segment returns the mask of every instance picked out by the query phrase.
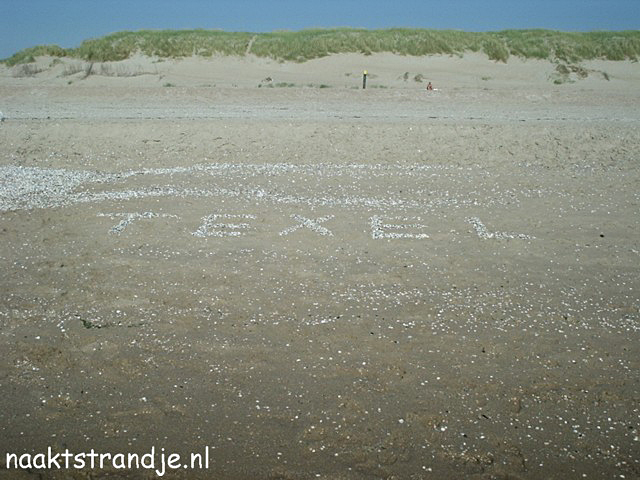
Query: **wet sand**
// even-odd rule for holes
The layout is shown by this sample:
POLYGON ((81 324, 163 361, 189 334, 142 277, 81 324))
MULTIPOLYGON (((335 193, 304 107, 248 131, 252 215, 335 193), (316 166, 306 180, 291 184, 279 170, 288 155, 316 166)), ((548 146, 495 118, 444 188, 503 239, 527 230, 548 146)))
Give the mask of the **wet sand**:
MULTIPOLYGON (((611 89, 598 92, 596 83, 537 86, 522 80, 522 69, 511 80, 428 92, 413 83, 375 89, 185 85, 171 88, 129 79, 98 78, 67 86, 45 78, 0 78, 5 120, 0 126, 0 347, 4 357, 0 364, 0 453, 36 453, 56 450, 147 453, 152 446, 187 455, 210 447, 210 469, 169 472, 164 478, 264 479, 515 479, 640 478, 640 349, 639 132, 638 95, 612 74, 611 89)), ((153 472, 108 469, 61 472, 1 469, 0 478, 154 478, 153 472)), ((510 65, 484 65, 499 78, 510 65)))

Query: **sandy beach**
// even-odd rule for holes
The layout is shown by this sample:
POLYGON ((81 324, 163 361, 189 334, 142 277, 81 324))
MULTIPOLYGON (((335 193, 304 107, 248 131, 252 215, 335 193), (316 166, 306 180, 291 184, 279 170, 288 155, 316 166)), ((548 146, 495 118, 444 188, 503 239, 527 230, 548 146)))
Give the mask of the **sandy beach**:
POLYGON ((498 64, 479 54, 423 57, 342 54, 297 64, 252 57, 168 60, 138 57, 122 62, 88 65, 77 60, 41 58, 33 68, 0 66, 0 251, 0 387, 0 478, 157 479, 150 470, 8 468, 5 455, 55 451, 145 453, 152 448, 187 455, 209 449, 210 468, 168 470, 163 478, 242 479, 640 479, 640 89, 640 65, 632 62, 583 62, 579 71, 561 74, 552 62, 516 59, 498 64), (368 71, 367 90, 362 89, 362 71, 368 71))

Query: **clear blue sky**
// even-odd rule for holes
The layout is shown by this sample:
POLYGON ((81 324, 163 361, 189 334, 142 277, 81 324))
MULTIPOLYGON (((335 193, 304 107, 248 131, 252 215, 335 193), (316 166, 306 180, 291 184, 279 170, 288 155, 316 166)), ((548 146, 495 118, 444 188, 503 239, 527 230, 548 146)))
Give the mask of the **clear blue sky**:
POLYGON ((313 27, 330 27, 345 26, 370 28, 411 27, 476 31, 498 30, 510 28, 543 28, 573 31, 606 30, 640 30, 640 0, 369 0, 55 0, 0 0, 0 58, 5 58, 23 48, 41 44, 55 44, 65 47, 78 46, 82 40, 123 30, 156 29, 212 28, 233 31, 265 32, 282 29, 295 30, 313 27))

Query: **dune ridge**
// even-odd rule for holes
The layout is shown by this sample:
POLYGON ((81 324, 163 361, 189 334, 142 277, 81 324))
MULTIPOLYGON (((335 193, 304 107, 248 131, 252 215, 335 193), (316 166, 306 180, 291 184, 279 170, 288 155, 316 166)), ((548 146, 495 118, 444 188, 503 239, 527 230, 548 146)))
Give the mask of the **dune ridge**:
POLYGON ((533 30, 506 30, 495 32, 469 32, 454 30, 438 30, 401 28, 378 30, 336 28, 332 29, 311 29, 293 32, 281 31, 268 33, 228 32, 216 30, 147 30, 118 32, 98 38, 87 39, 76 48, 65 48, 55 45, 42 45, 25 49, 2 61, 9 66, 32 62, 38 56, 70 57, 90 61, 116 61, 130 58, 138 53, 165 58, 176 58, 193 56, 231 55, 242 56, 250 54, 275 60, 301 62, 338 53, 362 53, 366 55, 384 52, 416 56, 439 54, 460 55, 470 52, 483 52, 489 59, 505 62, 511 57, 542 59, 554 62, 573 62, 598 59, 613 60, 637 60, 640 53, 640 31, 565 32, 539 29, 533 30))

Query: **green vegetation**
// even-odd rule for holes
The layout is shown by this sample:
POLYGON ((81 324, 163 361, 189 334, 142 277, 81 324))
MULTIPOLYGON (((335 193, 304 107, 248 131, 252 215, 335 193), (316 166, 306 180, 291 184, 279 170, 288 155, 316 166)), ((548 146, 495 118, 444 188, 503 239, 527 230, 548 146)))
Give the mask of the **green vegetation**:
POLYGON ((244 55, 252 34, 246 33, 233 33, 211 30, 144 30, 133 32, 126 31, 116 33, 99 38, 86 40, 77 48, 65 49, 55 46, 40 46, 23 50, 2 61, 9 66, 25 63, 33 62, 36 56, 47 55, 57 57, 71 57, 93 62, 117 61, 126 59, 139 52, 145 55, 163 58, 173 58, 184 57, 193 55, 210 56, 214 54, 229 55, 244 55))
POLYGON ((12 66, 22 64, 31 63, 35 61, 35 57, 42 56, 63 57, 68 55, 67 50, 55 45, 48 45, 44 46, 38 46, 25 49, 18 52, 11 57, 1 61, 9 66, 12 66))
POLYGON ((544 30, 510 30, 480 33, 451 30, 401 29, 371 30, 342 28, 344 29, 316 29, 293 32, 279 32, 255 34, 246 32, 227 32, 212 30, 150 30, 116 33, 103 37, 84 41, 79 47, 67 49, 56 46, 39 46, 23 50, 2 61, 9 66, 30 63, 38 56, 71 57, 90 62, 116 61, 126 59, 137 53, 160 58, 177 58, 191 56, 233 55, 242 56, 248 53, 279 60, 301 62, 337 53, 362 53, 367 55, 379 52, 390 52, 403 55, 419 56, 433 54, 462 55, 466 52, 483 52, 492 60, 506 62, 511 55, 523 58, 547 59, 554 62, 575 62, 592 59, 623 60, 637 60, 640 55, 640 31, 612 31, 573 33, 544 30))

